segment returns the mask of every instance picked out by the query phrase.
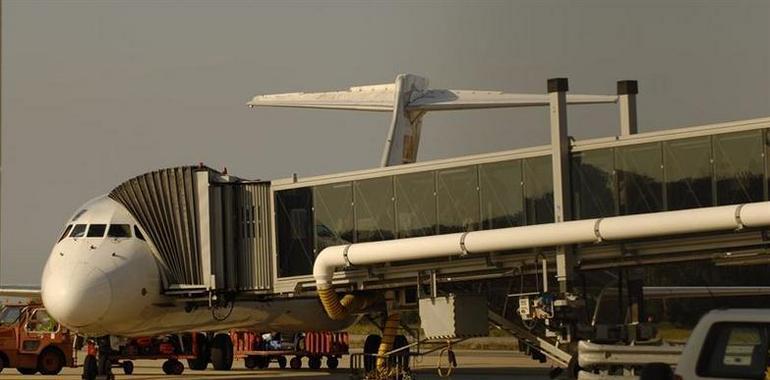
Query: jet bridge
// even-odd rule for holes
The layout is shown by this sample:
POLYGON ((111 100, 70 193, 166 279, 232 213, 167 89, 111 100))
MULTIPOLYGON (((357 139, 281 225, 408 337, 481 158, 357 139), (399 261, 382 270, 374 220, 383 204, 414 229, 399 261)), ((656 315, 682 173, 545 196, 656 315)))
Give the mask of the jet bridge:
POLYGON ((243 180, 201 165, 158 170, 135 177, 118 186, 110 193, 110 197, 124 205, 137 219, 146 233, 162 273, 166 291, 197 292, 205 291, 224 292, 257 292, 270 290, 272 285, 270 223, 269 182, 243 180))
MULTIPOLYGON (((486 294, 491 324, 513 332, 521 341, 566 366, 574 340, 585 338, 632 342, 650 335, 643 325, 644 282, 626 268, 701 261, 723 266, 768 263, 770 118, 740 121, 646 133, 637 132, 635 97, 638 90, 635 81, 618 81, 617 96, 569 95, 566 79, 549 80, 546 94, 507 94, 502 92, 428 89, 426 80, 411 75, 399 76, 394 85, 355 87, 347 91, 256 96, 248 105, 366 110, 393 113, 380 168, 312 177, 293 177, 269 182, 244 180, 203 166, 166 169, 141 175, 117 187, 109 196, 126 206, 147 233, 164 276, 166 292, 186 297, 226 294, 230 300, 321 296, 328 311, 347 313, 351 303, 337 302, 337 294, 387 294, 387 311, 417 309, 427 304, 418 299, 465 293, 486 294), (423 114, 439 110, 528 106, 550 108, 551 145, 425 162, 415 162, 423 114), (627 274, 617 279, 617 293, 629 300, 616 321, 603 325, 579 323, 589 293, 579 280, 587 273, 609 269, 627 274), (568 138, 566 106, 618 102, 621 126, 619 136, 575 141, 568 138)), ((749 289, 730 287, 729 296, 768 294, 767 288, 753 287, 749 289)), ((719 288, 708 288, 708 295, 720 294, 719 288)), ((676 291, 655 290, 674 298, 676 291)), ((681 287, 682 294, 703 293, 681 287)))

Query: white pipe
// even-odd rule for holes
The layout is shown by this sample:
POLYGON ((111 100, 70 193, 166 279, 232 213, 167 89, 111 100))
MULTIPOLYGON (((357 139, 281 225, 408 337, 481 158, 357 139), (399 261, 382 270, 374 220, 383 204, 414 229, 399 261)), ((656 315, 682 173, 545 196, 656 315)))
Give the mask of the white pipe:
POLYGON ((319 288, 329 288, 335 268, 351 265, 369 265, 409 260, 447 257, 486 252, 589 243, 656 237, 660 236, 734 230, 746 227, 770 226, 770 201, 745 204, 651 213, 564 222, 441 235, 362 243, 329 247, 321 251, 314 264, 313 275, 319 288))

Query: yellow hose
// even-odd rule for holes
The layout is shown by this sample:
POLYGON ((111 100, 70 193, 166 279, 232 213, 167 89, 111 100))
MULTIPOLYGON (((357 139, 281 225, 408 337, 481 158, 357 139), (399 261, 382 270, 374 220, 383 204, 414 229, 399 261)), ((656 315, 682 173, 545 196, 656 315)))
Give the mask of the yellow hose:
MULTIPOLYGON (((341 320, 347 318, 353 312, 364 309, 369 305, 370 301, 369 297, 348 294, 341 298, 339 296, 331 286, 326 287, 318 287, 317 290, 320 300, 328 316, 333 320, 341 320)), ((400 325, 400 315, 397 311, 388 315, 385 325, 383 329, 382 339, 378 349, 378 355, 376 365, 378 370, 382 370, 386 369, 387 359, 384 355, 393 349, 393 345, 400 325)))
POLYGON ((397 335, 400 324, 400 314, 396 312, 388 315, 383 331, 382 338, 378 351, 377 363, 377 368, 381 370, 385 369, 387 363, 387 359, 384 355, 393 349, 393 344, 397 335))
POLYGON ((319 287, 317 291, 322 304, 328 316, 333 320, 341 320, 346 318, 352 313, 366 308, 370 303, 370 299, 366 296, 354 295, 350 294, 346 295, 340 299, 339 295, 330 287, 323 288, 319 287))

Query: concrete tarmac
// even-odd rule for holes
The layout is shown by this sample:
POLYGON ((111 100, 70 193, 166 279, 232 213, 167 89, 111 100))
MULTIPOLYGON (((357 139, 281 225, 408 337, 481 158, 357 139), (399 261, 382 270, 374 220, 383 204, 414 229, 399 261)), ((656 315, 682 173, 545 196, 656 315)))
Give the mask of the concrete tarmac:
MULTIPOLYGON (((215 371, 211 369, 204 371, 193 371, 186 367, 184 374, 177 376, 164 375, 161 369, 162 361, 142 360, 135 362, 134 374, 130 376, 124 375, 121 368, 115 368, 116 379, 135 380, 214 379, 230 380, 241 379, 330 380, 350 380, 349 362, 346 357, 341 360, 339 369, 333 370, 324 369, 316 370, 307 369, 307 360, 302 361, 305 368, 298 370, 278 369, 276 363, 271 363, 271 368, 260 370, 249 370, 245 368, 242 360, 235 360, 232 371, 215 371)), ((548 380, 550 364, 541 364, 517 352, 507 351, 474 351, 456 350, 458 368, 454 369, 451 379, 460 380, 501 380, 505 379, 524 380, 548 380)), ((15 369, 7 368, 0 373, 0 379, 55 379, 80 380, 81 368, 65 368, 59 376, 25 376, 18 373, 15 369)), ((431 355, 418 360, 415 365, 415 379, 424 380, 437 380, 441 378, 436 374, 437 355, 431 355)))

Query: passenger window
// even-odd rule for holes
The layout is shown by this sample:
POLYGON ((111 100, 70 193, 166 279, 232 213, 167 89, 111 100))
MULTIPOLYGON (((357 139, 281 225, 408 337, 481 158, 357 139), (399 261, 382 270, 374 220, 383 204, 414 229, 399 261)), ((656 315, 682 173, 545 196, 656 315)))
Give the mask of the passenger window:
POLYGON ((85 224, 79 224, 75 225, 71 232, 69 236, 73 238, 77 238, 84 237, 85 235, 87 225, 85 224))
POLYGON ((67 226, 63 232, 58 240, 59 241, 63 240, 66 236, 67 237, 72 228, 72 224, 68 225, 67 226))
POLYGON ((124 224, 113 224, 109 226, 108 233, 108 237, 113 238, 131 238, 131 230, 130 225, 124 224))
POLYGON ((106 225, 104 224, 91 224, 88 230, 87 237, 92 238, 103 238, 106 230, 106 225))
POLYGON ((134 232, 136 237, 139 239, 144 241, 145 239, 143 235, 139 229, 138 226, 135 225, 134 228, 134 232))
POLYGON ((697 374, 703 377, 764 379, 767 368, 768 354, 768 339, 766 327, 760 324, 740 323, 718 323, 711 328, 698 361, 697 374))

